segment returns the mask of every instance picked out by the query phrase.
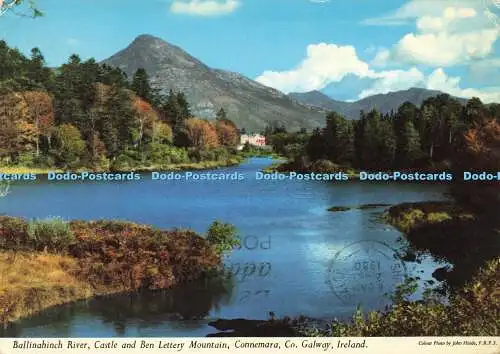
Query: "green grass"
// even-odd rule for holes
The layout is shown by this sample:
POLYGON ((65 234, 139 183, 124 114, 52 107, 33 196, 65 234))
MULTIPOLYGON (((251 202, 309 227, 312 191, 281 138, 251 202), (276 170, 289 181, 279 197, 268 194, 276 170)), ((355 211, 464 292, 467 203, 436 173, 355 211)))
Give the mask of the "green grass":
MULTIPOLYGON (((153 164, 127 168, 118 172, 148 172, 161 170, 166 171, 204 170, 207 169, 212 169, 237 165, 241 163, 244 159, 244 157, 236 156, 220 161, 205 161, 188 163, 172 164, 153 164)), ((32 173, 38 175, 46 175, 50 172, 59 172, 57 173, 65 172, 65 170, 58 168, 32 168, 20 166, 11 166, 7 167, 0 167, 0 172, 8 174, 25 174, 32 173)), ((89 171, 89 168, 78 168, 73 172, 80 172, 89 171)), ((109 169, 94 169, 95 172, 110 172, 109 169)))

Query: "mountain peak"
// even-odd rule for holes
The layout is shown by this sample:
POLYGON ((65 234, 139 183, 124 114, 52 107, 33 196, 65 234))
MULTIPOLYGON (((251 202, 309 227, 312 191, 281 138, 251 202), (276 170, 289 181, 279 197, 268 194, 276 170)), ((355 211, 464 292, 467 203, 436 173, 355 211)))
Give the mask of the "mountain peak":
POLYGON ((158 37, 154 36, 150 34, 140 34, 133 40, 136 41, 152 41, 157 40, 164 41, 158 37))
POLYGON ((170 44, 164 40, 158 37, 154 36, 150 34, 140 34, 131 42, 129 46, 137 46, 137 45, 141 46, 145 45, 146 46, 170 46, 170 44))
POLYGON ((150 34, 141 34, 134 39, 128 46, 103 62, 110 65, 119 67, 126 72, 129 77, 139 68, 143 68, 153 77, 157 71, 167 67, 185 68, 204 67, 202 63, 178 47, 150 34))

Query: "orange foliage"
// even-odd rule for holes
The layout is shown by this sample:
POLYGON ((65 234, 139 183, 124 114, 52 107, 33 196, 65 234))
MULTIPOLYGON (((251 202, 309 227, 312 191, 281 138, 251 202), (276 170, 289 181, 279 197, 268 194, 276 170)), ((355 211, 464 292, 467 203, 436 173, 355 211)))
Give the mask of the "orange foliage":
MULTIPOLYGON (((491 120, 482 125, 478 125, 474 128, 469 130, 465 135, 466 149, 466 154, 459 157, 458 164, 465 170, 480 172, 487 171, 496 173, 500 165, 500 125, 498 121, 491 120)), ((500 211, 500 181, 484 181, 486 182, 466 183, 461 185, 455 189, 455 195, 470 206, 484 213, 490 213, 496 217, 500 211)))
POLYGON ((497 169, 500 163, 500 125, 498 121, 495 120, 491 120, 482 126, 477 126, 471 129, 466 133, 465 138, 468 152, 473 156, 479 168, 486 168, 497 169))
POLYGON ((237 129, 234 123, 223 120, 219 120, 216 124, 217 133, 220 144, 226 146, 234 146, 238 145, 239 141, 239 134, 237 129))
POLYGON ((147 102, 141 98, 137 96, 136 95, 133 99, 133 101, 134 107, 139 114, 153 114, 155 113, 150 103, 147 102))
POLYGON ((200 149, 207 149, 214 148, 219 146, 219 140, 216 127, 209 121, 196 118, 186 120, 186 130, 190 145, 200 149))
POLYGON ((4 137, 10 141, 3 141, 1 145, 18 152, 24 152, 32 150, 37 140, 38 132, 31 110, 26 99, 26 93, 19 92, 15 92, 0 97, 0 117, 4 125, 1 129, 11 130, 9 135, 4 137))
POLYGON ((134 109, 136 113, 136 119, 139 121, 141 138, 142 138, 143 133, 152 137, 153 133, 154 123, 159 120, 159 116, 157 112, 153 108, 150 103, 135 95, 132 95, 132 102, 134 109))
POLYGON ((41 134, 47 135, 51 129, 54 125, 54 112, 52 99, 47 92, 39 91, 29 91, 22 94, 26 103, 28 107, 29 117, 29 121, 37 126, 41 134))

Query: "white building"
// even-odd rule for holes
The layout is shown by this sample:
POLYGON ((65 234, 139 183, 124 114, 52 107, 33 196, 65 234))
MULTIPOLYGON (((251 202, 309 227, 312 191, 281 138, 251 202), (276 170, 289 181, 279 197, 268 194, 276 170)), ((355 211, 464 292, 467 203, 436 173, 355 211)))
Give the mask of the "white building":
POLYGON ((266 139, 263 135, 257 134, 250 135, 246 134, 240 136, 240 144, 243 145, 247 144, 247 143, 254 146, 259 146, 261 147, 266 145, 266 139))

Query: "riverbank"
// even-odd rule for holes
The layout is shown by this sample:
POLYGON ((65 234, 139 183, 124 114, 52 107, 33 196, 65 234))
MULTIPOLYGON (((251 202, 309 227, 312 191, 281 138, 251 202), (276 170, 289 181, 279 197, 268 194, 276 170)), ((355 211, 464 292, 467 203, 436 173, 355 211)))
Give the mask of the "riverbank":
POLYGON ((412 286, 411 281, 404 285, 396 292, 395 301, 392 306, 383 311, 374 311, 364 314, 361 308, 355 312, 350 321, 339 321, 335 320, 325 325, 303 317, 295 318, 270 319, 266 321, 260 321, 243 319, 231 320, 220 319, 209 324, 219 331, 207 337, 395 337, 418 336, 498 336, 500 332, 500 280, 498 276, 500 269, 500 256, 483 266, 465 286, 450 296, 448 302, 444 303, 439 297, 432 295, 426 295, 422 301, 410 301, 406 298, 412 293, 412 286))
MULTIPOLYGON (((208 336, 213 337, 227 337, 326 336, 330 337, 361 336, 498 336, 500 332, 500 270, 500 229, 497 222, 493 222, 464 209, 452 202, 432 201, 428 202, 407 203, 391 206, 382 214, 381 219, 402 231, 409 242, 410 249, 418 254, 430 253, 453 264, 453 270, 438 269, 433 275, 447 281, 450 286, 447 301, 438 294, 429 292, 420 301, 409 301, 408 298, 415 289, 415 281, 410 279, 399 287, 393 296, 395 301, 387 310, 364 313, 361 308, 353 314, 351 321, 333 321, 325 326, 315 325, 303 318, 288 318, 259 321, 241 319, 235 320, 219 320, 209 324, 219 331, 208 336)), ((332 207, 329 211, 336 212, 351 210, 351 207, 332 207)), ((356 207, 382 207, 387 205, 368 205, 356 207)))
POLYGON ((453 269, 445 268, 440 268, 432 275, 439 280, 445 280, 450 289, 460 288, 472 278, 477 270, 485 266, 487 262, 497 259, 500 254, 500 226, 498 220, 474 213, 461 207, 453 202, 423 202, 419 203, 405 203, 391 207, 381 216, 385 221, 403 232, 411 247, 410 252, 414 252, 417 257, 422 254, 428 253, 453 265, 453 269))
POLYGON ((221 255, 210 241, 192 231, 186 230, 159 230, 146 225, 114 221, 74 221, 67 223, 59 219, 51 219, 28 222, 22 218, 0 217, 0 267, 1 271, 0 296, 0 325, 5 325, 34 314, 44 309, 63 304, 93 297, 132 291, 165 289, 208 275, 221 264, 221 255))
MULTIPOLYGON (((217 161, 207 161, 176 164, 166 164, 162 165, 160 164, 144 166, 140 166, 121 169, 118 171, 112 171, 109 169, 90 169, 94 172, 140 172, 163 171, 174 171, 201 170, 214 169, 235 166, 241 164, 246 158, 242 156, 236 156, 225 160, 217 161)), ((0 173, 11 174, 25 174, 32 173, 38 175, 46 175, 50 172, 65 172, 65 170, 58 168, 46 168, 18 166, 10 166, 6 167, 0 167, 0 173)), ((89 171, 89 169, 83 168, 78 168, 73 172, 80 172, 89 171)))
MULTIPOLYGON (((272 173, 277 172, 286 174, 291 172, 304 173, 343 173, 351 180, 360 180, 360 175, 363 170, 354 168, 350 166, 336 164, 328 160, 318 160, 311 163, 300 162, 296 161, 287 160, 285 161, 279 161, 264 169, 264 173, 272 173)), ((422 168, 405 168, 394 170, 366 171, 367 172, 384 172, 388 173, 399 172, 407 174, 418 173, 436 174, 441 174, 444 172, 450 172, 450 165, 445 161, 434 166, 430 166, 422 168)), ((426 181, 418 181, 421 183, 426 183, 426 181)), ((439 181, 433 181, 430 183, 435 183, 439 181)), ((447 182, 445 179, 443 182, 447 182)))

